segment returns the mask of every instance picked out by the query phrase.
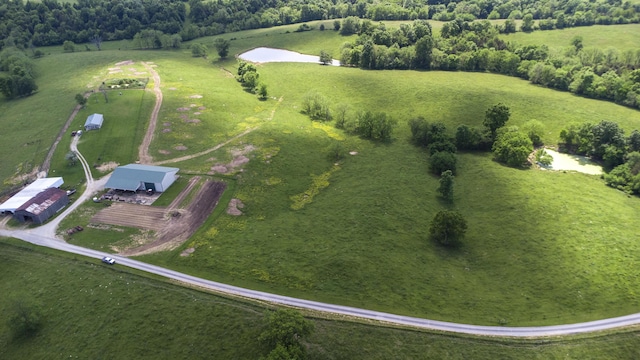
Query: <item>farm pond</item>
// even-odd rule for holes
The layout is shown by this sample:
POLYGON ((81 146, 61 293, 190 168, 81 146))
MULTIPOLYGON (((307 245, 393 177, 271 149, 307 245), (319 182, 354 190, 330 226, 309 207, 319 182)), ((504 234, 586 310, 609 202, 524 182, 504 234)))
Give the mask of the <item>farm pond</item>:
POLYGON ((586 157, 562 153, 549 149, 545 149, 546 152, 553 157, 552 165, 540 167, 543 169, 554 170, 564 170, 580 172, 593 175, 599 175, 603 173, 603 168, 586 157))
MULTIPOLYGON (((320 63, 319 56, 309 55, 299 53, 287 50, 263 47, 258 47, 243 53, 239 55, 239 58, 247 61, 259 63, 274 62, 291 62, 314 63, 320 63)), ((340 62, 337 60, 333 60, 331 65, 336 66, 340 66, 340 62)))

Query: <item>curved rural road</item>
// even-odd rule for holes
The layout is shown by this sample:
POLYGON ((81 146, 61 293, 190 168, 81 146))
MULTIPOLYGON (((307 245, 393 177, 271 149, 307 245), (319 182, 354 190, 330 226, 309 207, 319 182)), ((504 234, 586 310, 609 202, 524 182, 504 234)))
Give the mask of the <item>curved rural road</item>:
POLYGON ((295 298, 242 288, 208 280, 188 275, 157 266, 134 260, 72 245, 58 239, 37 234, 34 230, 0 230, 0 236, 15 237, 34 244, 94 258, 109 256, 113 257, 119 264, 150 273, 158 275, 187 284, 227 294, 300 308, 358 318, 369 319, 386 323, 451 332, 477 335, 511 337, 538 337, 562 335, 585 333, 627 326, 640 323, 640 314, 637 314, 589 322, 565 325, 534 327, 511 327, 483 326, 462 324, 418 318, 325 303, 295 298))

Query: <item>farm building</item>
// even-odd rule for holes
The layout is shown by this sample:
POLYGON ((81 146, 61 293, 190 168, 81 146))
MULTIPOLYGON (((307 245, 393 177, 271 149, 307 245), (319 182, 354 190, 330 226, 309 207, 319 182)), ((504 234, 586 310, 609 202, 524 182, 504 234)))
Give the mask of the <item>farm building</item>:
POLYGON ((41 224, 67 205, 69 201, 66 191, 56 188, 48 188, 35 196, 19 207, 14 213, 14 218, 20 222, 25 222, 30 221, 37 224, 41 224))
POLYGON ((142 190, 150 190, 158 192, 163 192, 176 180, 178 168, 165 167, 139 164, 129 164, 124 166, 120 166, 116 168, 105 185, 105 187, 110 189, 131 191, 142 190))
POLYGON ((49 188, 59 188, 64 182, 62 177, 55 177, 53 178, 43 178, 35 180, 35 181, 27 186, 19 192, 0 205, 0 214, 13 213, 24 204, 43 191, 49 188))
POLYGON ((102 114, 99 114, 95 113, 87 117, 84 127, 86 131, 91 130, 97 130, 101 128, 104 119, 102 114))

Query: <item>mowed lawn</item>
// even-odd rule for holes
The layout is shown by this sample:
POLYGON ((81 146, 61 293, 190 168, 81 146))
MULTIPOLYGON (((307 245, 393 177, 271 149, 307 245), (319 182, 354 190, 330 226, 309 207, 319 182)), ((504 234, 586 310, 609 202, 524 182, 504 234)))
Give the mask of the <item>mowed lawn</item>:
MULTIPOLYGON (((120 358, 151 359, 201 359, 222 358, 256 359, 267 354, 268 349, 258 341, 267 308, 262 305, 220 297, 139 275, 118 265, 112 267, 102 264, 97 260, 45 250, 14 240, 2 239, 0 243, 0 293, 0 308, 5 320, 13 313, 16 301, 21 301, 28 307, 39 307, 43 327, 32 339, 14 339, 6 321, 0 321, 0 359, 90 358, 95 359, 120 358)), ((372 324, 308 317, 316 330, 304 341, 309 359, 479 359, 502 358, 533 359, 565 358, 636 359, 639 343, 637 330, 631 329, 620 333, 574 338, 554 338, 537 341, 480 338, 385 327, 372 324)))

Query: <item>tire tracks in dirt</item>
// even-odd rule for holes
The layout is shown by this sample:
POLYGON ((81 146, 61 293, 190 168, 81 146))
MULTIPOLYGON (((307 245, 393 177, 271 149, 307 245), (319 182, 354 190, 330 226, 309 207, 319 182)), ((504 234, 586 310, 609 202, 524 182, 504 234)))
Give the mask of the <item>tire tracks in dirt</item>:
POLYGON ((139 148, 138 156, 140 164, 152 164, 153 160, 152 156, 149 153, 149 148, 155 132, 158 114, 163 102, 163 95, 160 86, 160 76, 150 64, 142 61, 143 66, 151 73, 153 79, 154 85, 153 91, 156 97, 156 101, 150 117, 148 128, 142 143, 139 148))

